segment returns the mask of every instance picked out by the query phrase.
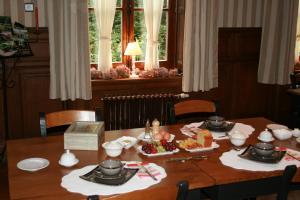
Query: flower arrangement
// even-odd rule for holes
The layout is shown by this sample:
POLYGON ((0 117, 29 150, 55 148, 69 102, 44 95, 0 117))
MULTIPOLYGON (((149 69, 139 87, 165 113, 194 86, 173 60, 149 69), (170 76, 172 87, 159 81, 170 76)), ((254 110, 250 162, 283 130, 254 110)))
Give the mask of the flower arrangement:
MULTIPOLYGON (((102 79, 106 80, 115 79, 129 78, 130 76, 130 69, 124 65, 120 65, 115 68, 111 68, 108 72, 102 72, 94 68, 91 68, 91 79, 93 80, 98 79, 102 79)), ((138 74, 140 78, 161 78, 174 77, 178 75, 178 70, 176 69, 177 68, 168 70, 168 69, 164 67, 159 67, 161 68, 157 68, 150 70, 138 70, 138 74)))

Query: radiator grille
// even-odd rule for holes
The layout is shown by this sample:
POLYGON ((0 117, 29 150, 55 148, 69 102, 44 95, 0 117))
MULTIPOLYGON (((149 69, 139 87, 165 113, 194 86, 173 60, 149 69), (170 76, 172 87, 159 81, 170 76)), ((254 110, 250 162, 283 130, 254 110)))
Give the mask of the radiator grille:
POLYGON ((150 122, 156 118, 161 122, 161 125, 165 125, 168 121, 169 105, 176 103, 181 97, 181 95, 169 94, 148 94, 146 95, 140 95, 118 96, 109 96, 102 98, 103 103, 104 107, 104 112, 105 130, 113 130, 133 128, 144 127, 148 118, 150 122))

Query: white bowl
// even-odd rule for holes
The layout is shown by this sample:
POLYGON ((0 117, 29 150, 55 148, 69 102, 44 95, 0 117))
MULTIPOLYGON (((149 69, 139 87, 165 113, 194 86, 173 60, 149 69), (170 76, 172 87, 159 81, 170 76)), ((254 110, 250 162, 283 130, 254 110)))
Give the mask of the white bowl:
POLYGON ((119 160, 114 160, 108 159, 110 160, 106 160, 102 161, 99 165, 99 168, 103 174, 108 175, 114 175, 118 174, 122 170, 123 166, 122 162, 119 160))
POLYGON ((121 143, 114 141, 110 142, 106 142, 102 144, 102 146, 105 150, 106 154, 111 157, 115 157, 119 156, 122 152, 123 146, 121 143))
POLYGON ((291 131, 294 137, 300 137, 300 130, 297 128, 295 128, 295 129, 291 131))
POLYGON ((248 137, 248 135, 241 132, 237 130, 233 131, 231 134, 230 132, 229 138, 231 143, 236 146, 243 146, 241 145, 245 144, 246 140, 248 137))
POLYGON ((254 145, 254 149, 256 153, 262 156, 268 156, 272 155, 272 154, 274 151, 274 145, 267 143, 258 143, 254 145))
POLYGON ((273 130, 273 133, 276 138, 280 140, 284 140, 288 139, 292 137, 292 132, 286 129, 277 129, 273 130))

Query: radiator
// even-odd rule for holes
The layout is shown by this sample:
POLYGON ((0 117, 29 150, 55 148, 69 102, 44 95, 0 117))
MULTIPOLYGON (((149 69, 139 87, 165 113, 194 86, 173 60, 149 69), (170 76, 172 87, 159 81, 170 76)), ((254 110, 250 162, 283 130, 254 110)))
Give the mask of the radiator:
POLYGON ((118 96, 107 96, 102 98, 104 109, 103 107, 104 113, 105 129, 110 130, 127 129, 132 128, 145 127, 146 122, 148 118, 151 123, 156 117, 160 122, 162 126, 168 123, 168 118, 170 105, 176 103, 180 98, 184 98, 184 95, 180 94, 149 94, 145 95, 140 95, 118 96))

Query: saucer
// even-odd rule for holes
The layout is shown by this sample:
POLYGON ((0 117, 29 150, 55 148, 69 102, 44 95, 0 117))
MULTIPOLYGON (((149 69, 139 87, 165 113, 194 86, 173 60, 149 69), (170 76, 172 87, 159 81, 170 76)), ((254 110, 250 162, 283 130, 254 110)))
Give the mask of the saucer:
POLYGON ((63 164, 60 159, 58 163, 62 166, 67 167, 71 167, 75 165, 80 161, 76 158, 73 163, 63 164))
POLYGON ((277 163, 283 158, 286 153, 286 151, 275 151, 269 156, 262 156, 256 153, 253 146, 251 145, 249 145, 242 153, 238 155, 240 157, 249 160, 259 162, 272 164, 277 163))
POLYGON ((270 142, 274 141, 274 137, 273 137, 268 140, 263 139, 258 136, 257 139, 263 142, 270 142))
POLYGON ((85 174, 79 177, 87 181, 89 181, 95 183, 107 185, 121 185, 125 183, 129 180, 136 174, 139 169, 123 168, 121 172, 119 174, 111 176, 105 175, 100 172, 102 171, 98 171, 98 165, 96 168, 86 174, 85 174), (95 172, 96 170, 97 172, 97 173, 95 172))
POLYGON ((23 160, 17 163, 17 167, 22 170, 34 172, 47 167, 49 165, 49 161, 47 159, 41 158, 29 158, 24 160, 23 160))

